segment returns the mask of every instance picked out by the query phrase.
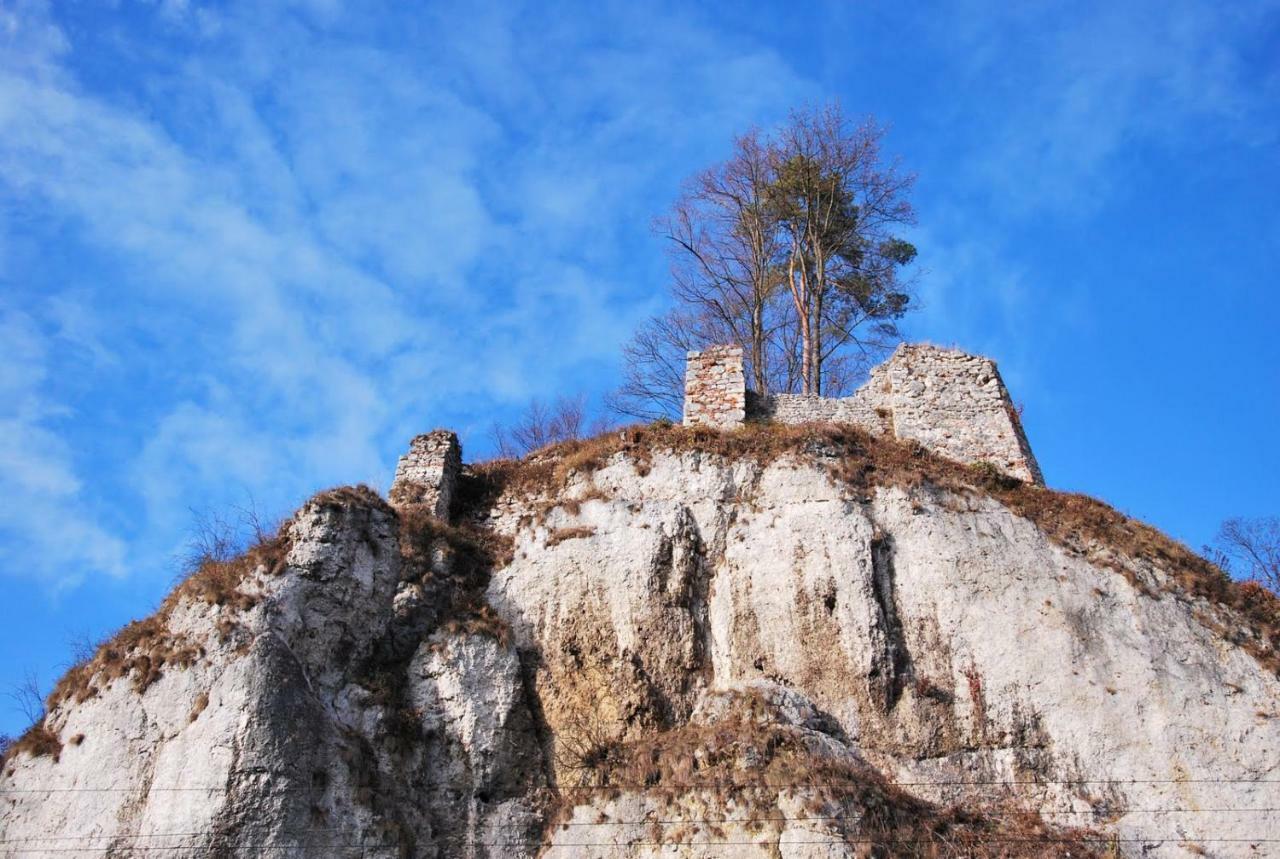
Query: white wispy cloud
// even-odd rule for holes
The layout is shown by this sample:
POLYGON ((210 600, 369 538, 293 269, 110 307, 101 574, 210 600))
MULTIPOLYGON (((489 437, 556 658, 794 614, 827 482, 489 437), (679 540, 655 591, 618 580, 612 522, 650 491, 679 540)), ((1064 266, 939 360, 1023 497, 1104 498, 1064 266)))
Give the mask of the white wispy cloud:
POLYGON ((1175 150, 1191 139, 1202 141, 1208 136, 1260 145, 1273 144, 1280 130, 1273 107, 1280 90, 1280 78, 1255 81, 1250 45, 1263 52, 1280 13, 1276 0, 1226 6, 1183 0, 1144 3, 1055 3, 1010 7, 1004 15, 989 15, 985 4, 963 4, 946 15, 922 16, 934 42, 948 52, 961 87, 981 81, 982 100, 958 103, 949 119, 955 128, 972 128, 973 171, 961 178, 998 196, 1005 210, 1018 217, 1042 212, 1089 214, 1123 187, 1124 171, 1115 159, 1138 146, 1175 150))
POLYGON ((451 415, 473 433, 488 427, 494 408, 577 386, 575 379, 598 373, 660 287, 660 267, 630 272, 622 263, 647 237, 647 220, 684 171, 680 161, 769 111, 778 113, 804 85, 772 51, 725 40, 678 12, 640 39, 627 35, 636 15, 620 6, 618 37, 602 43, 575 18, 547 19, 539 9, 488 19, 460 7, 433 12, 436 29, 411 40, 365 30, 368 19, 331 4, 204 4, 164 2, 113 43, 90 45, 67 37, 48 7, 26 3, 3 18, 6 57, 0 69, 0 189, 11 217, 34 212, 68 230, 69 247, 112 273, 100 281, 87 272, 36 300, 29 290, 24 310, 82 354, 106 391, 49 390, 43 402, 90 421, 127 387, 133 421, 107 440, 27 421, 23 443, 49 446, 46 479, 63 481, 52 497, 69 510, 83 493, 135 504, 146 514, 132 533, 115 537, 83 507, 81 520, 103 538, 30 570, 57 580, 77 557, 118 569, 121 551, 153 560, 172 543, 189 504, 217 503, 244 489, 273 502, 335 480, 386 480, 392 460, 386 446, 451 415), (71 440, 109 447, 116 460, 87 491, 66 456, 71 440), (117 52, 125 77, 114 87, 80 75, 82 51, 117 52), (519 35, 538 22, 561 53, 540 52, 519 35))
POLYGON ((71 450, 59 435, 58 424, 72 417, 66 408, 48 400, 42 389, 48 382, 51 341, 32 317, 16 309, 0 307, 0 496, 8 500, 0 508, 0 572, 16 574, 57 570, 61 584, 73 584, 91 573, 123 574, 125 544, 98 525, 85 497, 85 484, 78 472, 71 450))

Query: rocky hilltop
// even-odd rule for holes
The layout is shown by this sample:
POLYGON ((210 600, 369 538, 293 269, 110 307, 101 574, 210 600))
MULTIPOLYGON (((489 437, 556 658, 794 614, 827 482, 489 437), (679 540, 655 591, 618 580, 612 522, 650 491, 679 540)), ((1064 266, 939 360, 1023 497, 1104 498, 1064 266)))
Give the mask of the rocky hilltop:
POLYGON ((271 538, 233 562, 211 562, 177 588, 154 616, 130 625, 57 685, 46 718, 9 750, 0 773, 0 855, 444 857, 1276 856, 1279 849, 1280 763, 1280 631, 1273 597, 1237 583, 1175 542, 1098 502, 1015 479, 984 463, 960 464, 914 442, 840 425, 747 426, 731 429, 653 425, 553 447, 525 459, 464 467, 447 482, 423 460, 457 462, 449 436, 424 436, 404 462, 390 503, 366 487, 337 489, 314 496, 271 538))

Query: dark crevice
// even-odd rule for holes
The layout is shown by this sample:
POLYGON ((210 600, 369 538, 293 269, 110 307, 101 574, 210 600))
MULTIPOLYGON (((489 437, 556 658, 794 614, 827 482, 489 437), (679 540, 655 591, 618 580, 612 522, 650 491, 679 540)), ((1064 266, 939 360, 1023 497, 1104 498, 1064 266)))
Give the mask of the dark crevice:
POLYGON ((689 566, 688 607, 693 622, 696 671, 700 671, 706 680, 711 680, 711 658, 713 650, 712 635, 709 613, 709 602, 713 567, 708 556, 708 547, 703 538, 696 519, 688 508, 684 508, 683 515, 689 529, 691 556, 686 562, 689 566))
POLYGON ((892 538, 884 534, 878 534, 870 541, 872 567, 871 587, 884 637, 884 657, 878 669, 873 669, 873 676, 877 675, 884 691, 886 711, 892 710, 898 702, 913 672, 912 662, 896 603, 896 579, 894 565, 894 548, 892 538))
POLYGON ((537 742, 543 783, 554 788, 556 784, 554 760, 554 746, 555 738, 547 720, 537 688, 537 674, 542 662, 541 653, 535 649, 519 648, 517 654, 519 661, 521 683, 533 733, 537 742))

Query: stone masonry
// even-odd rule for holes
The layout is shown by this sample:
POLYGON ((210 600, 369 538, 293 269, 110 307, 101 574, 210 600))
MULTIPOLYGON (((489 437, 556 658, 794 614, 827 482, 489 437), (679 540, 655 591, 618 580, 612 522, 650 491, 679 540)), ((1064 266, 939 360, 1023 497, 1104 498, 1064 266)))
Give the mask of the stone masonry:
POLYGON ((995 363, 988 358, 923 344, 901 344, 888 361, 872 370, 870 380, 851 396, 843 398, 782 394, 764 397, 745 391, 741 348, 718 347, 689 355, 686 376, 685 424, 732 428, 748 420, 789 424, 828 422, 855 424, 876 433, 890 433, 900 439, 912 439, 938 453, 964 463, 988 462, 1017 479, 1043 485, 1044 480, 995 363), (740 415, 732 406, 740 393, 746 406, 740 415))
POLYGON ((448 521, 458 476, 461 469, 461 448, 456 434, 448 430, 438 429, 411 439, 409 451, 399 459, 389 497, 392 504, 427 504, 438 519, 448 521))
POLYGON ((1041 485, 1045 482, 1021 425, 1021 421, 993 360, 984 357, 924 345, 901 346, 882 368, 879 384, 890 393, 894 435, 902 439, 912 439, 946 456, 964 462, 988 461, 1012 476, 1041 485))
POLYGON ((714 346, 700 352, 692 351, 687 353, 684 413, 683 422, 685 426, 706 426, 723 428, 741 425, 746 418, 746 391, 742 348, 738 346, 714 346))

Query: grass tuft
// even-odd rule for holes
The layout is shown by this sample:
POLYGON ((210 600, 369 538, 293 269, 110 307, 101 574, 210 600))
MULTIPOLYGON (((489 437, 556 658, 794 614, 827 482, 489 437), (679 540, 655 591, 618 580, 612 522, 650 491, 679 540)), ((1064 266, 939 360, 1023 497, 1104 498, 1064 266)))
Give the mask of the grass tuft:
POLYGON ((50 756, 56 764, 59 761, 63 746, 58 734, 51 730, 43 720, 32 725, 17 739, 8 744, 0 754, 0 770, 4 770, 17 755, 24 753, 32 757, 50 756))

